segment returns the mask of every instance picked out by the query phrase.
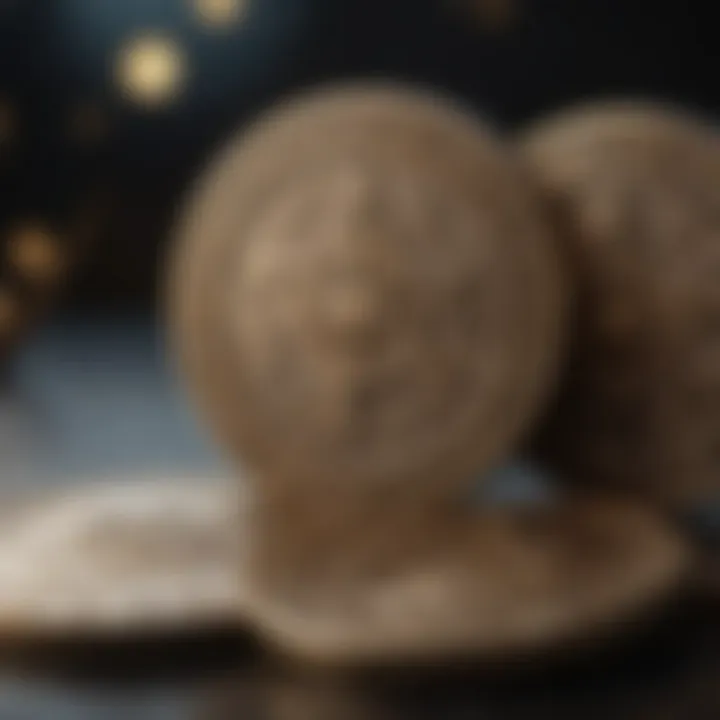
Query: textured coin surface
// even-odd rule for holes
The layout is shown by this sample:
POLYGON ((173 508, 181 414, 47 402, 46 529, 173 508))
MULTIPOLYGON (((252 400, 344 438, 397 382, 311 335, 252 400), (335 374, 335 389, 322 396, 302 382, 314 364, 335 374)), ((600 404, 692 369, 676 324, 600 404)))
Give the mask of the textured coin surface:
POLYGON ((688 545, 658 514, 626 500, 576 498, 550 508, 484 509, 431 505, 389 509, 370 504, 328 521, 327 515, 307 515, 303 525, 287 520, 281 533, 271 528, 292 510, 260 510, 262 519, 255 527, 254 556, 248 564, 248 617, 261 635, 289 654, 308 661, 344 665, 468 658, 497 659, 521 652, 544 652, 620 635, 628 622, 649 618, 682 589, 692 563, 688 545))
POLYGON ((540 444, 542 453, 569 477, 581 477, 602 485, 615 484, 650 493, 666 501, 684 503, 703 499, 720 489, 720 222, 720 136, 714 127, 678 111, 650 105, 618 103, 572 109, 533 128, 523 140, 524 149, 552 204, 577 277, 579 308, 574 355, 562 397, 540 444))
POLYGON ((50 637, 103 636, 188 630, 239 624, 242 591, 238 570, 238 518, 242 501, 232 484, 218 480, 186 480, 131 479, 126 482, 116 479, 83 484, 58 491, 3 491, 3 509, 0 515, 0 640, 50 637))
POLYGON ((507 150, 482 123, 449 102, 414 90, 375 86, 326 89, 283 103, 224 151, 190 202, 171 276, 170 312, 184 371, 207 418, 226 446, 261 478, 266 492, 291 485, 313 487, 344 485, 355 489, 409 484, 453 488, 496 462, 525 433, 553 385, 563 342, 564 277, 536 194, 507 150))

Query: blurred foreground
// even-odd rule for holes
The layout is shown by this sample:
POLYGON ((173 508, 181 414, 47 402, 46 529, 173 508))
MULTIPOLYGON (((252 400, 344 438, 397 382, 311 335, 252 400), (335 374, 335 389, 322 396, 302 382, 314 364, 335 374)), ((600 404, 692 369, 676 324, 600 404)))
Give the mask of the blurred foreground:
MULTIPOLYGON (((228 635, 142 642, 129 638, 104 645, 80 641, 73 646, 40 647, 6 658, 0 682, 0 718, 10 720, 321 720, 443 719, 536 720, 543 718, 626 718, 630 720, 707 720, 720 717, 720 625, 715 608, 707 606, 682 609, 660 628, 591 660, 532 670, 522 662, 506 673, 489 672, 487 668, 418 670, 358 678, 300 675, 268 666, 256 650, 228 635)), ((49 328, 25 348, 4 380, 0 419, 2 490, 32 483, 62 487, 82 480, 133 477, 138 475, 213 476, 226 471, 211 445, 203 440, 166 367, 160 337, 148 321, 127 319, 110 324, 64 320, 49 328)), ((536 494, 539 486, 523 475, 519 495, 536 494)), ((507 492, 500 500, 518 500, 507 492)))

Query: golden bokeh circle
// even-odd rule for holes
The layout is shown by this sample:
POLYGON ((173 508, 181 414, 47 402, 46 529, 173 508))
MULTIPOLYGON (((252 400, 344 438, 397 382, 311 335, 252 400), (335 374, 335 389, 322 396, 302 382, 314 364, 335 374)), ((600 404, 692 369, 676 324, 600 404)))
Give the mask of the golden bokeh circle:
POLYGON ((121 47, 116 59, 115 72, 117 82, 123 95, 130 101, 138 105, 154 108, 171 103, 180 95, 187 78, 188 62, 181 44, 171 38, 159 35, 146 34, 132 37, 121 47))
POLYGON ((215 28, 226 28, 241 22, 245 17, 249 8, 250 0, 192 0, 195 12, 197 16, 204 25, 215 28))
POLYGON ((18 228, 9 236, 6 252, 11 266, 23 279, 36 283, 42 284, 54 281, 61 275, 65 267, 65 255, 57 237, 48 230, 40 225, 29 224, 18 228))

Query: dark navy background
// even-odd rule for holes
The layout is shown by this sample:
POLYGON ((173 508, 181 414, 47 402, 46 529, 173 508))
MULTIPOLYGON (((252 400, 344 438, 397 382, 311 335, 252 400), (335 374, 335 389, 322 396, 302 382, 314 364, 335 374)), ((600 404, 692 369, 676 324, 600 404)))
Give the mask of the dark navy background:
POLYGON ((22 144, 10 150, 19 156, 11 166, 0 158, 0 224, 17 215, 32 214, 51 219, 62 233, 88 211, 93 192, 101 192, 113 202, 94 240, 93 258, 75 286, 75 300, 150 306, 169 228, 189 182, 223 138, 280 95, 310 84, 344 78, 379 76, 425 83, 459 95, 510 127, 571 101, 606 95, 639 95, 677 101, 713 114, 718 107, 717 54, 711 3, 700 0, 670 2, 643 0, 506 0, 517 5, 517 20, 501 31, 490 29, 462 7, 482 0, 253 0, 245 22, 227 32, 208 32, 193 17, 187 0, 4 0, 0 5, 0 94, 19 107, 22 144), (190 60, 190 82, 178 103, 159 113, 142 113, 121 101, 109 75, 112 59, 120 41, 143 29, 169 34, 184 46, 190 60), (63 119, 79 103, 94 103, 108 118, 108 136, 93 151, 68 141, 63 119))

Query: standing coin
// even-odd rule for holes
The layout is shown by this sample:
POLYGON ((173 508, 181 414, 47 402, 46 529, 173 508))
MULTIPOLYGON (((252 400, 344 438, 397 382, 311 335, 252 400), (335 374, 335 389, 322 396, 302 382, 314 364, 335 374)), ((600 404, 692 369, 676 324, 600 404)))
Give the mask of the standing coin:
POLYGON ((551 203, 557 209, 561 232, 576 271, 580 307, 572 367, 562 397, 542 444, 545 455, 570 477, 582 477, 601 485, 615 484, 681 503, 699 500, 720 489, 720 206, 720 136, 714 127, 681 112, 650 105, 619 103, 571 110, 530 130, 523 147, 551 203))
POLYGON ((185 373, 214 429, 263 483, 265 493, 301 487, 368 489, 427 486, 449 494, 500 460, 529 428, 553 386, 562 349, 565 291, 563 272, 534 191, 505 146, 471 114, 429 94, 400 88, 370 86, 319 91, 281 105, 225 150, 206 175, 188 211, 172 273, 171 316, 185 373))

